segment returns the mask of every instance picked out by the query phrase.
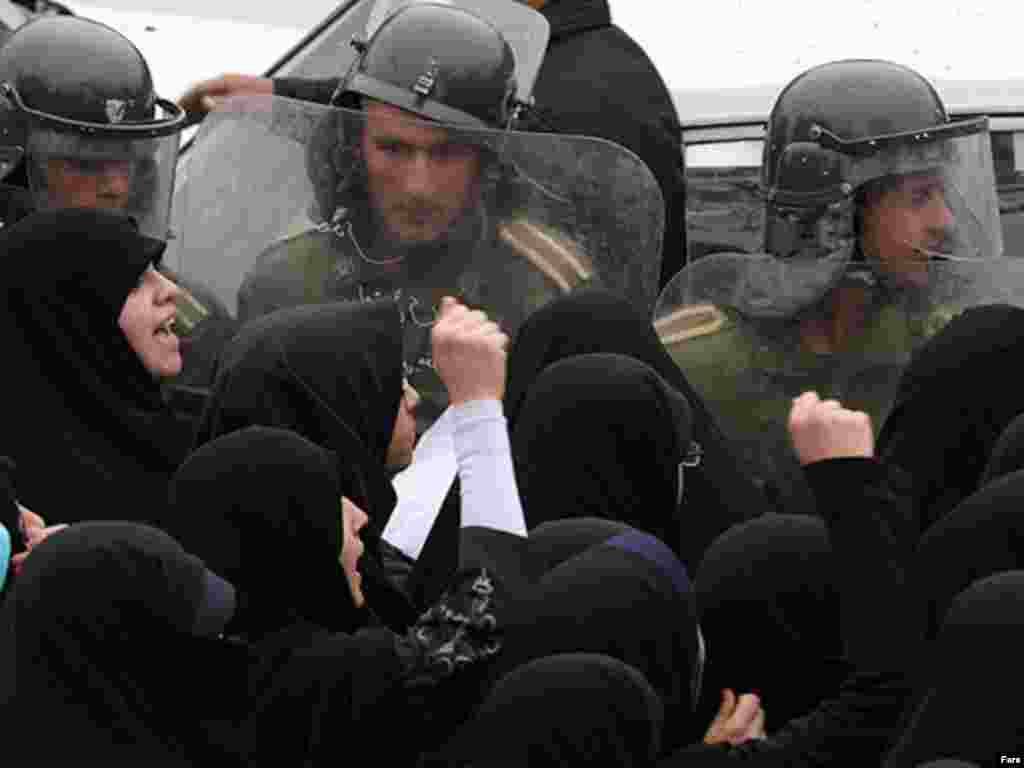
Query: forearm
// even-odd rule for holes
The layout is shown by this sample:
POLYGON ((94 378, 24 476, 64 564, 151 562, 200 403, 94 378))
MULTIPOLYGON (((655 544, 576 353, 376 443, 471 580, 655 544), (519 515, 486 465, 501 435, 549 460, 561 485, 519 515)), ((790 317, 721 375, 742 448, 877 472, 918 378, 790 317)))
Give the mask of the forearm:
POLYGON ((907 669, 920 628, 907 581, 907 566, 914 544, 910 523, 912 519, 912 500, 894 487, 892 470, 883 463, 872 459, 847 458, 816 462, 805 467, 805 476, 816 498, 818 510, 827 522, 836 563, 836 586, 840 596, 843 638, 847 659, 857 673, 872 675, 907 669))
POLYGON ((452 407, 455 446, 461 490, 462 527, 482 527, 526 537, 526 523, 515 478, 507 426, 500 401, 494 400, 469 401, 452 407))

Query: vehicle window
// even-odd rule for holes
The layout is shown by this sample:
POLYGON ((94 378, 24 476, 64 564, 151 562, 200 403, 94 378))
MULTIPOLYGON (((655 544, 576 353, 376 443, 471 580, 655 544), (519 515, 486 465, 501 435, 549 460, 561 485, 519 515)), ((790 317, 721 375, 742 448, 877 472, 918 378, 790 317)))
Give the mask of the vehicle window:
POLYGON ((763 219, 760 180, 761 157, 763 142, 759 140, 739 140, 686 146, 687 206, 687 250, 690 259, 717 252, 755 252, 762 247, 763 219))
POLYGON ((1004 254, 1010 257, 1019 257, 1024 255, 1024 131, 992 132, 993 158, 999 196, 1001 220, 1003 230, 1004 254))
MULTIPOLYGON (((761 140, 744 139, 709 143, 688 144, 686 148, 687 218, 688 258, 695 258, 715 252, 756 252, 763 247, 763 199, 760 189, 761 155, 763 144, 761 140)), ((991 135, 994 168, 1000 205, 1005 255, 1012 257, 1024 256, 1024 129, 1016 131, 993 131, 991 135)))

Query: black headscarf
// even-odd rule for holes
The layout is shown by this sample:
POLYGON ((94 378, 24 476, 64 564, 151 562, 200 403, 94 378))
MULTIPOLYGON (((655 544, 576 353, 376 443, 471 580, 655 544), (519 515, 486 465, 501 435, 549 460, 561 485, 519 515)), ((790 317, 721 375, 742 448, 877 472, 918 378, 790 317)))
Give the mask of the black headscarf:
POLYGON ((257 425, 289 429, 337 453, 345 462, 339 469, 350 495, 370 516, 372 529, 382 533, 397 499, 383 468, 402 396, 402 330, 397 305, 390 300, 368 303, 336 303, 298 307, 279 311, 248 324, 224 350, 211 398, 200 424, 196 446, 240 428, 257 425))
POLYGON ((916 354, 902 375, 894 407, 885 422, 878 439, 876 453, 882 459, 904 469, 913 479, 921 532, 977 489, 995 443, 1009 423, 1024 410, 1024 406, 1015 377, 1006 375, 1007 361, 1018 360, 1024 352, 1024 309, 1004 304, 970 308, 949 322, 916 354))
POLYGON ((48 538, 33 551, 6 606, 14 637, 16 678, 11 720, 5 717, 5 729, 17 734, 26 755, 43 766, 65 763, 71 750, 107 766, 236 764, 229 749, 213 747, 203 719, 230 719, 245 712, 248 657, 243 648, 216 638, 231 612, 230 588, 160 530, 129 523, 81 523, 48 538))
POLYGON ((930 528, 920 540, 911 571, 912 582, 925 610, 925 636, 928 641, 934 639, 954 597, 973 582, 999 572, 1024 568, 1024 519, 1021 514, 1024 503, 1024 469, 997 479, 967 498, 930 528))
POLYGON ((1012 420, 999 437, 992 450, 988 461, 978 486, 983 487, 995 480, 1024 468, 1024 414, 1012 420))
POLYGON ((666 748, 677 748, 692 715, 703 667, 694 593, 685 567, 661 541, 645 533, 632 529, 567 560, 549 571, 529 590, 506 627, 503 655, 497 661, 498 672, 507 672, 525 662, 555 654, 584 652, 608 655, 638 669, 663 699, 666 722, 673 726, 665 732, 666 748))
POLYGON ((497 684, 475 718, 461 735, 459 759, 449 762, 481 768, 561 766, 567 768, 601 765, 651 767, 659 754, 664 709, 657 694, 639 670, 603 654, 558 654, 531 662, 509 673, 497 684))
POLYGON ((34 214, 0 233, 3 277, 0 281, 0 344, 4 350, 5 370, 0 391, 5 410, 0 452, 13 458, 19 466, 18 487, 21 502, 54 523, 96 518, 153 521, 166 492, 166 482, 188 449, 186 433, 163 403, 160 385, 132 349, 117 322, 126 299, 147 267, 159 263, 165 244, 141 235, 128 218, 95 210, 68 209, 34 214))
POLYGON ((341 497, 346 494, 337 471, 337 456, 291 431, 262 427, 250 427, 224 435, 202 446, 187 459, 171 481, 166 529, 238 588, 241 604, 228 632, 257 638, 297 623, 308 623, 331 631, 350 632, 367 622, 367 613, 355 607, 339 558, 343 543, 341 497))
POLYGON ((974 583, 954 599, 939 635, 935 661, 929 673, 925 692, 907 728, 884 764, 888 768, 909 768, 936 757, 955 758, 983 765, 999 765, 1001 755, 1021 755, 1024 750, 1024 731, 1017 699, 1023 683, 1019 661, 1021 645, 1024 641, 1024 571, 1002 573, 974 583))
POLYGON ((720 521, 707 518, 707 511, 691 505, 685 486, 693 470, 679 465, 693 457, 692 413, 686 399, 648 366, 633 358, 617 355, 597 354, 576 356, 551 365, 539 375, 527 397, 512 436, 512 448, 528 529, 555 518, 596 517, 621 521, 651 533, 664 541, 688 564, 695 564, 704 548, 719 531, 720 521), (680 503, 680 477, 683 491, 680 503))
POLYGON ((607 353, 629 356, 647 364, 686 398, 692 410, 693 438, 703 448, 702 464, 688 476, 690 496, 712 517, 735 522, 756 517, 766 509, 766 501, 737 457, 702 399, 662 345, 649 318, 623 298, 601 290, 591 289, 557 299, 531 315, 518 331, 508 357, 508 382, 504 403, 510 431, 515 427, 530 389, 541 372, 553 363, 580 354, 607 353))
POLYGON ((700 705, 704 724, 710 722, 720 703, 718 692, 724 688, 760 694, 774 724, 781 724, 806 714, 838 689, 850 670, 843 660, 843 639, 835 560, 826 523, 815 517, 790 515, 770 515, 735 527, 718 538, 708 549, 696 575, 696 591, 702 629, 709 648, 706 694, 700 705))

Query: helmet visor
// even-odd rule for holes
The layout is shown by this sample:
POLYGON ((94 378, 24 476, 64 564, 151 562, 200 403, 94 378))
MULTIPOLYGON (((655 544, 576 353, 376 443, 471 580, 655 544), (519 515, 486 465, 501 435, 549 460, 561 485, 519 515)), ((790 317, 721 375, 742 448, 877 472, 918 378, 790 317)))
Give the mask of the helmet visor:
POLYGON ((49 125, 30 125, 27 152, 30 190, 36 207, 41 210, 70 207, 102 208, 116 210, 134 218, 142 234, 161 240, 168 240, 168 226, 180 133, 151 137, 94 135, 57 130, 49 125))
POLYGON ((844 177, 854 189, 861 190, 862 218, 862 247, 866 256, 882 259, 913 258, 924 260, 935 258, 957 259, 996 258, 1002 255, 1003 243, 990 139, 986 119, 951 124, 934 130, 879 137, 864 141, 840 143, 829 147, 843 153, 848 166, 844 177))

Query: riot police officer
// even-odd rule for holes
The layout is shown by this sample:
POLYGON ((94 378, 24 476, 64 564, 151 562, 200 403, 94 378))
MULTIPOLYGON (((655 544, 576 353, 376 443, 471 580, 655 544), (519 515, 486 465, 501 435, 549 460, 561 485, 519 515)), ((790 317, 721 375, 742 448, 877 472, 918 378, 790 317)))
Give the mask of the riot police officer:
MULTIPOLYGON (((135 218, 144 234, 166 240, 178 144, 185 117, 179 106, 155 95, 149 69, 139 50, 123 35, 95 21, 69 16, 53 16, 36 19, 17 30, 0 48, 0 80, 3 84, 0 105, 0 135, 9 170, 7 183, 18 187, 19 175, 30 195, 30 208, 97 207, 119 210, 135 218)), ((10 211, 2 218, 10 224, 10 211)))
MULTIPOLYGON (((518 109, 516 56, 502 33, 489 22, 464 9, 437 3, 421 3, 402 7, 385 18, 367 42, 359 44, 359 56, 331 99, 335 107, 320 118, 306 151, 306 168, 316 193, 315 226, 271 245, 244 279, 238 294, 239 319, 243 322, 285 306, 333 300, 370 300, 384 295, 398 299, 404 310, 407 330, 407 371, 414 383, 430 364, 425 344, 441 296, 451 293, 486 309, 492 317, 514 328, 528 313, 554 296, 591 280, 593 273, 583 252, 564 234, 516 214, 520 186, 526 185, 515 168, 499 158, 503 132, 515 123, 518 109)), ((518 13, 537 15, 529 8, 514 6, 518 13)), ((430 404, 430 383, 424 397, 430 404)))
MULTIPOLYGON (((42 16, 17 29, 0 48, 0 225, 8 225, 35 210, 68 207, 104 208, 132 217, 143 234, 164 241, 169 238, 169 219, 181 131, 186 123, 183 109, 156 94, 150 70, 139 49, 124 35, 96 21, 74 16, 42 16)), ((184 334, 200 319, 212 316, 204 328, 219 339, 233 332, 229 314, 204 287, 190 283, 178 302, 177 332, 184 334)), ((208 382, 215 345, 186 342, 185 369, 176 381, 175 393, 185 393, 180 384, 208 382)), ((199 409, 202 403, 188 395, 185 410, 199 409)))
MULTIPOLYGON (((675 358, 750 459, 760 477, 794 490, 803 484, 784 431, 791 399, 810 389, 842 401, 845 406, 870 413, 876 427, 883 422, 908 355, 963 306, 983 299, 991 286, 972 265, 992 263, 1003 248, 986 118, 952 123, 936 91, 925 78, 905 66, 878 60, 846 60, 821 65, 799 75, 781 92, 770 115, 763 156, 762 187, 765 198, 765 254, 715 255, 688 267, 663 293, 657 320, 675 358)), ((805 494, 783 490, 785 507, 797 512, 809 502, 805 494)))

